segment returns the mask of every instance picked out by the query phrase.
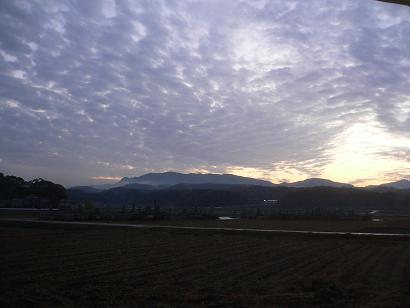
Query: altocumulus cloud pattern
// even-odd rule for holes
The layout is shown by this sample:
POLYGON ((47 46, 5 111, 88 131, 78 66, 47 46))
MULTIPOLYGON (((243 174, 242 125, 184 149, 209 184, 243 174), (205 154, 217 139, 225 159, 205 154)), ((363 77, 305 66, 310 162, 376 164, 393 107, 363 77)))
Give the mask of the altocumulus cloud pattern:
POLYGON ((0 1, 0 170, 28 177, 42 176, 67 184, 91 181, 90 177, 112 177, 164 170, 230 172, 270 179, 276 181, 322 175, 338 178, 339 161, 355 148, 360 152, 352 160, 395 163, 372 174, 362 169, 363 178, 373 176, 388 177, 394 172, 402 176, 409 175, 410 138, 410 10, 406 7, 369 0, 250 1, 82 1, 0 1), (363 141, 353 137, 368 132, 363 141), (369 143, 367 147, 360 148, 361 141, 369 143))

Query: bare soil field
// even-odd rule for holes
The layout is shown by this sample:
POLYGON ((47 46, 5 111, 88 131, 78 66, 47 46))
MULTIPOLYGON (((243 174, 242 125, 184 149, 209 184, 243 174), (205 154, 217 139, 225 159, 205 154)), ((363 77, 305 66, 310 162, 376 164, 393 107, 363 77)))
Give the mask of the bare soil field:
POLYGON ((410 240, 405 238, 377 238, 322 235, 251 233, 201 230, 136 229, 102 227, 98 226, 75 226, 4 222, 0 223, 0 261, 1 267, 0 288, 0 306, 5 307, 98 307, 104 306, 127 307, 307 307, 410 307, 410 240))

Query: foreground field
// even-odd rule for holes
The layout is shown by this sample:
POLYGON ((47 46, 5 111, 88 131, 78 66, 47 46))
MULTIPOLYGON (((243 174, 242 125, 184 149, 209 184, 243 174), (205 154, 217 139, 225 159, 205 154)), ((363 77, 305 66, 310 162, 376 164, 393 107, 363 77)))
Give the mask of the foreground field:
POLYGON ((312 307, 316 306, 409 307, 410 271, 410 241, 405 239, 364 238, 356 237, 271 234, 195 230, 135 229, 99 227, 38 225, 23 223, 0 222, 0 238, 1 290, 0 305, 4 307, 17 306, 43 307, 68 306, 129 306, 164 307, 173 306, 200 307, 210 306, 223 307, 227 306, 244 307, 256 306, 267 307, 312 307))

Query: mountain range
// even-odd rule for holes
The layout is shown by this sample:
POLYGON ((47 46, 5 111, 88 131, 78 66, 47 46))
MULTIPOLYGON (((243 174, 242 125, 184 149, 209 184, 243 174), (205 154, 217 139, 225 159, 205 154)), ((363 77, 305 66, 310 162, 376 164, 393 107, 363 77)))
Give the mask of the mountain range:
POLYGON ((210 174, 192 173, 186 174, 174 172, 165 172, 163 173, 150 173, 137 177, 128 178, 128 177, 123 178, 119 183, 126 184, 136 184, 134 183, 158 186, 164 186, 162 185, 170 186, 180 184, 200 184, 207 183, 218 184, 241 185, 271 186, 275 185, 268 181, 228 174, 210 174))
MULTIPOLYGON (((174 172, 165 172, 163 173, 150 173, 137 177, 124 177, 119 182, 112 184, 106 184, 90 186, 77 186, 69 188, 72 190, 79 190, 90 193, 121 187, 139 190, 148 190, 168 188, 177 189, 218 189, 222 187, 233 185, 243 185, 253 186, 276 187, 305 188, 316 187, 351 188, 355 187, 351 184, 335 182, 330 180, 318 178, 311 178, 301 181, 290 183, 275 184, 269 181, 240 176, 229 174, 211 174, 191 173, 187 174, 174 172)), ((385 191, 399 189, 410 189, 410 180, 400 180, 400 181, 377 185, 366 186, 364 189, 385 191)))
POLYGON ((368 189, 375 190, 386 191, 394 189, 398 190, 409 189, 410 189, 410 181, 405 179, 394 182, 386 183, 383 184, 367 186, 366 188, 368 189))

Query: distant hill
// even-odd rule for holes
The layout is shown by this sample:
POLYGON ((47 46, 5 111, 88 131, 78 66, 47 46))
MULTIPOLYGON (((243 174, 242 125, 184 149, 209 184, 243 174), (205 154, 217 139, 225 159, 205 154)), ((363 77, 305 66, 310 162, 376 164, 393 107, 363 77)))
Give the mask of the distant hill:
POLYGON ((128 177, 123 178, 118 184, 122 184, 124 185, 136 183, 157 186, 171 186, 179 184, 219 184, 242 185, 270 186, 274 186, 272 182, 257 179, 229 174, 208 174, 194 173, 186 174, 174 172, 167 172, 163 173, 150 173, 137 177, 128 178, 128 177))
POLYGON ((291 183, 281 183, 280 186, 284 186, 296 188, 300 188, 319 187, 326 187, 343 188, 341 187, 347 188, 351 188, 355 187, 353 185, 344 183, 334 182, 330 180, 318 178, 312 178, 301 181, 299 181, 291 183))
MULTIPOLYGON (((240 188, 244 186, 253 186, 255 185, 246 185, 236 184, 238 185, 232 184, 220 184, 206 183, 203 183, 199 184, 179 184, 163 187, 169 190, 227 190, 231 188, 240 188)), ((255 186, 260 186, 261 185, 257 185, 255 186)))
POLYGON ((403 190, 410 189, 410 181, 405 179, 394 182, 386 183, 383 184, 367 186, 366 188, 371 190, 384 191, 388 191, 394 189, 403 190))
POLYGON ((107 204, 128 205, 135 205, 139 207, 151 206, 156 204, 162 207, 219 207, 264 205, 264 200, 279 200, 278 206, 282 209, 323 208, 382 210, 398 213, 410 214, 410 191, 404 190, 397 190, 393 192, 379 192, 357 188, 335 187, 324 187, 294 188, 283 186, 275 186, 271 187, 263 186, 237 185, 179 185, 148 190, 135 189, 123 187, 115 188, 95 193, 88 193, 77 190, 67 190, 68 199, 81 202, 90 201, 107 204))
POLYGON ((116 184, 111 184, 116 187, 95 192, 88 192, 72 189, 67 190, 68 198, 75 201, 90 201, 108 204, 131 204, 141 207, 150 206, 156 204, 162 207, 207 207, 211 206, 220 207, 259 205, 264 205, 264 200, 278 200, 280 208, 286 209, 309 208, 363 209, 372 210, 385 210, 397 213, 410 213, 410 190, 400 190, 389 188, 385 191, 373 191, 369 189, 355 188, 350 184, 334 182, 326 179, 314 178, 292 183, 284 183, 277 185, 270 182, 249 178, 223 174, 184 174, 172 172, 152 173, 132 178, 124 178, 116 184))
POLYGON ((109 183, 103 184, 94 185, 78 186, 69 187, 68 189, 72 190, 76 190, 86 192, 92 193, 94 192, 98 192, 114 188, 122 187, 128 184, 119 182, 117 183, 112 183, 114 184, 109 183))
POLYGON ((68 188, 71 190, 76 190, 85 192, 90 193, 100 192, 102 190, 100 189, 99 189, 93 186, 76 186, 68 188))
MULTIPOLYGON (((111 184, 104 184, 89 186, 79 186, 71 187, 70 190, 77 190, 89 193, 93 193, 107 190, 115 188, 125 187, 129 189, 142 190, 152 190, 170 188, 175 190, 186 189, 214 189, 218 190, 228 188, 225 186, 240 185, 258 186, 271 187, 278 187, 276 186, 295 188, 327 187, 336 188, 354 188, 352 184, 336 182, 327 179, 317 178, 311 178, 301 181, 277 184, 267 181, 248 177, 244 177, 230 174, 211 174, 191 173, 187 174, 175 172, 165 172, 163 173, 150 173, 137 177, 124 177, 119 182, 111 184)), ((400 180, 400 181, 378 185, 367 186, 364 189, 382 192, 385 192, 397 189, 403 190, 410 189, 410 180, 400 180)))
POLYGON ((139 190, 152 190, 157 188, 156 186, 144 184, 134 183, 130 184, 128 184, 120 187, 122 187, 123 188, 139 190))
POLYGON ((191 173, 187 174, 174 172, 165 172, 163 173, 150 173, 137 177, 124 177, 119 182, 112 184, 106 184, 90 186, 81 186, 71 187, 70 190, 79 190, 90 193, 107 190, 113 188, 126 187, 130 189, 148 190, 169 188, 176 189, 225 189, 225 186, 238 185, 261 186, 269 187, 284 186, 294 188, 324 187, 343 188, 351 188, 354 186, 350 184, 334 182, 330 180, 318 178, 312 178, 301 181, 290 183, 273 184, 272 182, 248 177, 244 177, 230 174, 211 174, 191 173))
POLYGON ((398 189, 410 189, 410 181, 405 179, 404 179, 402 180, 401 180, 394 182, 383 184, 380 186, 385 186, 392 187, 398 189))

